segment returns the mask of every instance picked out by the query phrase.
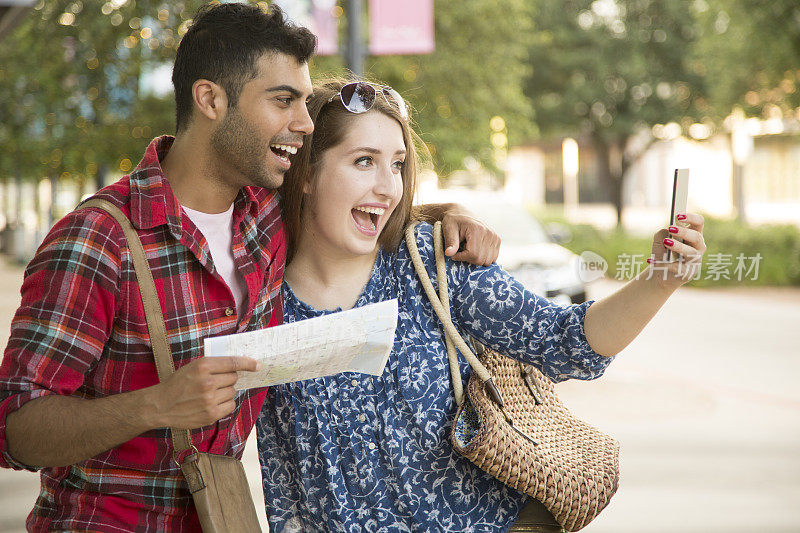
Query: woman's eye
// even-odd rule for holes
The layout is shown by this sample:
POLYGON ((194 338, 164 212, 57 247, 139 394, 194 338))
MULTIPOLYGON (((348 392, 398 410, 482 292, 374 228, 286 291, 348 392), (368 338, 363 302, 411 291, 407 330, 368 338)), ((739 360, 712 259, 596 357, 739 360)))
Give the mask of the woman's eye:
POLYGON ((393 163, 393 170, 394 168, 397 172, 401 172, 403 169, 405 164, 404 161, 397 161, 393 163))
POLYGON ((365 167, 369 166, 372 162, 372 158, 368 156, 358 158, 354 163, 358 166, 365 167))

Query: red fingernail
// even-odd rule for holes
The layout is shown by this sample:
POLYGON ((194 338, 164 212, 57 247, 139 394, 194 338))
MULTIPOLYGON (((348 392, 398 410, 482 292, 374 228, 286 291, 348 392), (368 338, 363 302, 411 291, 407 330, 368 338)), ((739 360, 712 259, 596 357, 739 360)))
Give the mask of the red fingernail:
POLYGON ((677 219, 680 220, 684 220, 686 219, 686 215, 682 214, 678 214, 680 215, 677 215, 677 219))
POLYGON ((668 229, 669 232, 673 234, 677 233, 678 232, 678 228, 674 226, 670 226, 668 229))
POLYGON ((669 246, 671 246, 670 247, 674 245, 674 241, 672 239, 666 238, 663 241, 664 245, 669 246))

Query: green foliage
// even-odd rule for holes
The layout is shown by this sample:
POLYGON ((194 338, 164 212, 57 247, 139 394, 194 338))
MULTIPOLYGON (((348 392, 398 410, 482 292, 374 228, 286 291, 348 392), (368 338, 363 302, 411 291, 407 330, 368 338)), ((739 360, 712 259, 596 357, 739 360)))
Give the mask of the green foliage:
MULTIPOLYGON (((20 175, 28 179, 68 174, 81 178, 93 176, 103 166, 124 172, 137 158, 151 136, 173 131, 172 97, 140 94, 142 75, 158 65, 172 62, 182 26, 203 1, 129 0, 125 2, 97 2, 86 0, 42 0, 14 33, 3 40, 0 50, 0 142, 9 156, 0 158, 0 177, 20 175)), ((525 0, 506 1, 501 17, 493 4, 478 0, 458 2, 436 2, 436 52, 426 56, 369 57, 367 71, 402 91, 416 111, 415 118, 439 170, 445 173, 462 167, 465 156, 473 156, 492 169, 489 120, 495 115, 504 116, 512 142, 530 136, 530 110, 520 85, 528 70, 526 55, 532 32, 525 0)), ((343 66, 340 57, 317 57, 312 64, 312 73, 340 71, 343 66)))
POLYGON ((575 135, 579 133, 596 136, 608 143, 630 136, 639 128, 692 116, 704 89, 703 78, 695 65, 689 64, 689 53, 699 33, 687 2, 630 0, 595 2, 588 0, 541 0, 533 4, 537 29, 529 56, 534 69, 526 85, 526 92, 534 105, 537 124, 546 135, 575 135))
MULTIPOLYGON (((707 218, 704 233, 708 248, 706 259, 711 258, 715 254, 731 254, 735 265, 737 257, 741 254, 745 257, 755 257, 758 253, 762 257, 758 279, 747 283, 757 285, 800 285, 800 230, 792 225, 767 225, 751 227, 736 222, 707 218)), ((717 285, 717 281, 703 284, 717 285)), ((739 283, 734 279, 729 283, 739 283)))
MULTIPOLYGON (((391 84, 404 94, 415 109, 415 121, 431 152, 436 169, 443 174, 462 168, 466 157, 474 157, 487 168, 495 168, 489 120, 498 115, 506 121, 509 146, 544 137, 588 135, 618 154, 633 133, 667 121, 721 120, 737 102, 755 114, 774 104, 787 111, 800 103, 797 86, 800 63, 800 7, 795 0, 698 0, 690 2, 663 0, 506 0, 499 5, 485 0, 435 1, 436 52, 428 55, 368 57, 367 73, 391 84)), ((143 76, 154 67, 172 62, 181 30, 203 0, 137 0, 97 2, 93 0, 41 0, 20 26, 0 43, 0 177, 93 176, 101 166, 123 171, 125 158, 134 162, 151 136, 173 130, 172 98, 141 93, 143 76)), ((636 156, 629 154, 606 165, 609 190, 620 191, 618 177, 636 156)), ((341 57, 320 57, 313 59, 312 74, 342 70, 341 57)))
POLYGON ((0 160, 0 175, 36 179, 47 176, 72 176, 81 179, 92 178, 105 167, 118 171, 130 170, 127 160, 134 164, 151 137, 173 129, 172 96, 159 97, 141 92, 143 74, 160 65, 171 62, 180 37, 180 25, 203 3, 197 0, 168 2, 153 0, 130 0, 126 2, 101 2, 74 0, 41 1, 12 34, 6 37, 0 46, 0 141, 5 155, 0 160))
MULTIPOLYGON (((743 225, 735 221, 705 217, 704 237, 707 247, 699 279, 690 282, 689 286, 708 287, 748 285, 800 286, 800 230, 794 225, 765 225, 752 227, 743 225), (743 265, 742 280, 738 280, 736 269, 741 255, 743 265), (727 272, 728 279, 715 275, 712 264, 717 264, 717 269, 727 272), (746 272, 758 261, 757 278, 754 271, 746 272), (760 254, 761 260, 754 260, 760 254)), ((622 230, 602 231, 585 224, 569 224, 559 215, 552 212, 537 212, 537 217, 544 222, 556 222, 566 225, 571 230, 572 238, 565 246, 572 251, 579 254, 587 250, 595 252, 604 258, 609 264, 608 276, 629 279, 632 257, 637 272, 647 266, 645 260, 650 254, 652 239, 630 235, 622 230)))
POLYGON ((522 83, 530 69, 526 50, 532 39, 533 29, 526 0, 505 0, 500 10, 497 4, 483 0, 462 0, 457 2, 435 1, 435 27, 436 51, 430 55, 370 57, 367 62, 367 71, 398 89, 413 106, 418 127, 431 152, 437 170, 444 174, 464 167, 464 158, 468 156, 475 158, 488 168, 494 168, 489 121, 494 116, 502 116, 506 123, 511 144, 529 138, 532 130, 530 106, 522 91, 522 83))
POLYGON ((708 79, 709 99, 715 112, 714 117, 718 120, 727 116, 735 105, 741 106, 749 116, 770 114, 770 107, 776 107, 785 113, 791 113, 800 103, 800 92, 797 87, 800 82, 800 4, 795 0, 771 0, 767 2, 756 0, 705 0, 695 3, 703 34, 695 50, 696 62, 701 63, 708 79))

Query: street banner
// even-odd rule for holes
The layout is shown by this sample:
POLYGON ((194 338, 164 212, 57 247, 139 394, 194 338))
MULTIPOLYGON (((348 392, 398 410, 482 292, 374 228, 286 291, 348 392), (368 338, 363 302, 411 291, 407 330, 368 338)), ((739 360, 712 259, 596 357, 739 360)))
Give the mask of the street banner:
POLYGON ((290 20, 297 24, 307 28, 318 37, 318 44, 316 55, 334 55, 338 53, 338 19, 335 15, 336 0, 274 0, 274 3, 284 10, 290 20))
POLYGON ((425 54, 433 52, 435 48, 434 39, 434 9, 433 0, 403 0, 402 2, 394 0, 369 0, 370 45, 369 50, 371 54, 378 55, 425 54))

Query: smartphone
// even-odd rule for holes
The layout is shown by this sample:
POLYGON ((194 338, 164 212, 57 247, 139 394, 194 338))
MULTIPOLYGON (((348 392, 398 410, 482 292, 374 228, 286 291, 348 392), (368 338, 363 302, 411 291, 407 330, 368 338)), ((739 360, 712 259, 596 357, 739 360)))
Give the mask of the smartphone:
MULTIPOLYGON (((685 214, 687 209, 688 191, 689 169, 676 169, 674 173, 671 208, 669 222, 669 226, 677 226, 676 216, 679 214, 685 214)), ((669 251, 667 261, 674 261, 679 258, 679 254, 669 251)), ((676 241, 683 242, 679 239, 675 238, 676 241)))

